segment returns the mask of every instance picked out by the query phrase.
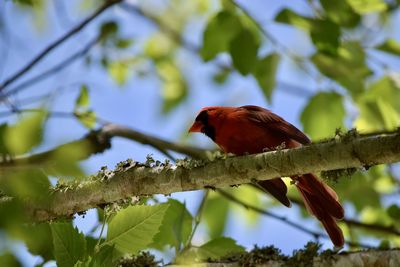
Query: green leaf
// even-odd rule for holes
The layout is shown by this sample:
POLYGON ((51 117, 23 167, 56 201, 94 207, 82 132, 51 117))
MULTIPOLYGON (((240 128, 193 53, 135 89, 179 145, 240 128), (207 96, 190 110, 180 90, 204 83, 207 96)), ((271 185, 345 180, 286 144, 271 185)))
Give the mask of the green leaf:
POLYGON ((131 206, 118 212, 112 219, 108 227, 108 232, 106 242, 102 244, 114 245, 116 249, 122 253, 130 253, 134 254, 143 249, 147 248, 149 244, 153 241, 154 236, 158 233, 165 214, 168 208, 168 205, 162 204, 163 205, 151 206, 131 206))
POLYGON ((358 98, 356 102, 360 111, 357 120, 354 122, 358 130, 367 132, 383 130, 393 130, 400 124, 400 85, 391 76, 386 76, 372 83, 368 88, 367 92, 358 98))
POLYGON ((77 98, 75 104, 75 110, 85 110, 89 107, 90 103, 89 95, 87 86, 86 85, 82 85, 81 88, 80 93, 77 98))
POLYGON ((167 36, 165 34, 157 33, 148 38, 144 48, 144 51, 145 55, 157 62, 159 60, 161 60, 167 58, 173 53, 174 45, 173 41, 167 36))
POLYGON ((74 266, 79 260, 84 261, 86 257, 86 241, 84 235, 78 231, 78 229, 73 227, 71 223, 53 223, 50 225, 53 237, 54 253, 57 262, 57 266, 61 267, 65 266, 66 267, 74 266))
POLYGON ((338 49, 338 54, 336 55, 319 53, 314 54, 311 59, 320 72, 326 76, 336 81, 344 87, 351 93, 353 97, 364 91, 364 79, 372 74, 371 70, 367 66, 365 60, 365 53, 362 47, 357 42, 349 42, 351 43, 346 43, 338 49))
POLYGON ((222 236, 223 232, 224 232, 227 220, 229 208, 229 201, 218 193, 210 192, 209 196, 206 201, 203 213, 203 217, 207 225, 208 230, 210 238, 216 238, 222 236))
POLYGON ((133 43, 133 40, 131 39, 126 39, 120 38, 115 41, 115 43, 116 47, 121 49, 125 49, 130 47, 133 43))
POLYGON ((162 82, 163 111, 165 113, 169 112, 184 100, 187 96, 188 90, 186 80, 185 80, 176 64, 171 60, 164 60, 156 62, 156 66, 157 70, 162 82))
POLYGON ((208 259, 218 259, 225 256, 232 254, 244 252, 245 251, 244 247, 241 246, 236 244, 236 241, 230 238, 223 237, 219 237, 219 238, 214 239, 199 247, 198 253, 200 254, 200 258, 205 260, 208 259))
POLYGON ((389 206, 387 210, 388 215, 395 220, 399 220, 400 218, 400 207, 398 205, 394 204, 393 204, 389 206))
POLYGON ((113 38, 117 35, 118 31, 118 23, 114 21, 107 21, 101 25, 100 32, 100 41, 101 39, 103 43, 104 42, 108 39, 112 39, 113 38))
POLYGON ((339 45, 340 29, 337 24, 329 20, 311 18, 300 15, 289 9, 284 9, 274 18, 278 22, 289 24, 299 28, 310 32, 310 36, 313 42, 316 46, 319 51, 326 52, 330 54, 336 54, 339 45))
POLYGON ((236 35, 231 41, 229 50, 233 63, 234 67, 243 75, 250 73, 252 69, 253 69, 257 59, 258 48, 258 44, 251 31, 244 29, 236 35))
POLYGON ((400 118, 399 115, 393 107, 389 105, 385 99, 379 98, 375 100, 366 99, 358 102, 358 106, 360 111, 359 116, 355 122, 355 125, 358 130, 362 132, 369 132, 383 130, 392 130, 396 129, 400 122, 400 118))
POLYGON ((354 11, 361 15, 374 12, 381 12, 386 11, 387 7, 387 5, 384 0, 347 0, 348 4, 352 7, 354 11))
POLYGON ((22 265, 18 260, 16 256, 9 252, 3 252, 3 250, 1 255, 0 253, 0 266, 9 267, 22 267, 22 265))
POLYGON ((320 2, 326 13, 329 18, 335 23, 345 27, 354 27, 359 23, 360 19, 360 15, 354 12, 354 11, 349 4, 347 0, 337 0, 333 1, 329 0, 320 0, 320 2))
POLYGON ((218 53, 227 51, 230 43, 232 39, 242 28, 240 20, 235 14, 226 10, 223 10, 215 15, 208 23, 204 31, 203 36, 203 46, 200 51, 202 58, 206 61, 213 59, 218 53))
POLYGON ((75 115, 82 124, 84 126, 89 129, 93 129, 95 126, 97 121, 97 117, 95 112, 90 110, 86 110, 88 111, 80 112, 75 111, 75 115))
POLYGON ((129 66, 128 62, 122 61, 113 61, 107 65, 107 69, 111 77, 118 86, 122 86, 127 82, 129 74, 130 74, 129 70, 129 66))
POLYGON ((10 196, 14 196, 22 199, 29 198, 31 202, 48 202, 51 197, 49 194, 50 183, 47 176, 43 172, 41 169, 36 168, 36 169, 15 170, 9 174, 5 177, 0 179, 0 189, 5 193, 10 196))
POLYGON ((22 240, 29 251, 31 253, 34 255, 40 255, 45 261, 54 260, 53 252, 53 248, 52 235, 50 227, 48 223, 38 223, 36 224, 24 224, 16 225, 9 232, 13 238, 16 238, 22 240))
POLYGON ((6 155, 10 153, 8 150, 7 145, 6 136, 6 132, 8 128, 8 124, 6 123, 4 123, 0 125, 0 154, 2 155, 6 155))
POLYGON ((91 267, 100 267, 113 266, 112 264, 114 256, 115 251, 113 246, 105 245, 101 247, 101 248, 94 256, 92 260, 91 267))
POLYGON ((340 128, 344 129, 344 121, 346 113, 343 102, 343 98, 341 95, 334 92, 320 92, 313 96, 309 101, 307 105, 304 109, 302 113, 300 118, 304 128, 305 132, 310 135, 313 140, 317 140, 325 138, 334 136, 336 129, 340 128))
POLYGON ((267 100, 271 101, 272 93, 276 85, 276 79, 277 71, 280 59, 279 54, 275 53, 266 56, 258 61, 253 71, 253 74, 262 90, 267 100))
POLYGON ((382 51, 390 53, 394 55, 400 56, 400 43, 397 41, 393 39, 387 39, 387 40, 378 46, 377 49, 381 50, 382 51))
POLYGON ((170 245, 174 247, 178 250, 181 248, 181 244, 185 244, 192 230, 192 224, 193 218, 191 214, 186 209, 185 205, 174 199, 169 199, 168 204, 169 206, 166 212, 162 223, 159 232, 155 235, 153 244, 151 246, 156 248, 160 250, 166 245, 170 245))
POLYGON ((6 143, 8 150, 12 153, 17 155, 26 153, 38 145, 42 142, 43 134, 43 127, 47 114, 43 109, 42 111, 38 112, 33 115, 24 117, 14 125, 6 129, 5 136, 6 143))

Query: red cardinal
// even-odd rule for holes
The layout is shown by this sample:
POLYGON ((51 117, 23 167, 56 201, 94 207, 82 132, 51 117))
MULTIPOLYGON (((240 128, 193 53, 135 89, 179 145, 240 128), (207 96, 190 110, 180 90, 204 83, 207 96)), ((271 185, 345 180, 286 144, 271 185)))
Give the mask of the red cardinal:
MULTIPOLYGON (((269 110, 256 106, 248 106, 238 107, 206 107, 201 110, 188 132, 202 132, 214 141, 224 152, 239 155, 260 153, 266 151, 276 150, 277 147, 284 144, 286 148, 293 148, 308 144, 311 142, 309 138, 297 128, 269 110)), ((291 177, 295 182, 296 186, 301 194, 308 211, 318 219, 323 225, 335 246, 340 247, 344 246, 344 238, 342 232, 335 220, 344 218, 344 211, 334 190, 317 178, 316 175, 310 173, 305 175, 291 177)), ((290 202, 287 196, 287 187, 280 177, 272 180, 260 181, 257 185, 267 191, 280 201, 284 205, 290 207, 290 202)))

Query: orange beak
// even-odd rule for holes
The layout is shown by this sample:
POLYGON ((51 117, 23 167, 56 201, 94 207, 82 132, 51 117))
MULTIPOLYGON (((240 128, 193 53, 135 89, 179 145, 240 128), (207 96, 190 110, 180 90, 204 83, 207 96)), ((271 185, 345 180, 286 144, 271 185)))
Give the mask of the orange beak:
POLYGON ((203 127, 202 123, 198 121, 195 121, 188 131, 189 133, 196 132, 201 132, 201 131, 203 127))

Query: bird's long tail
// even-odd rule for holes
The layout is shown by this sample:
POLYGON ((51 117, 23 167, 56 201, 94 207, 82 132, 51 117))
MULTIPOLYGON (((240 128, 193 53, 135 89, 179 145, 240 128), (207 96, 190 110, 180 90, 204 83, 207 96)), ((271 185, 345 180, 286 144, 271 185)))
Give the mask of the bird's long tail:
POLYGON ((344 244, 344 239, 342 231, 338 226, 336 220, 344 218, 344 210, 340 203, 337 195, 333 189, 319 179, 313 174, 306 174, 298 177, 291 177, 296 181, 296 185, 301 194, 308 211, 318 219, 322 223, 333 243, 337 247, 342 247, 344 244))

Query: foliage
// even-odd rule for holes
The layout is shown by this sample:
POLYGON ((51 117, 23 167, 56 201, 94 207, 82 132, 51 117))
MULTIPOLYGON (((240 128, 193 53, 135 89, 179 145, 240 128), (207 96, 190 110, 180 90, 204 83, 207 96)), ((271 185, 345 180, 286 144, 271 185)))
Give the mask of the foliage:
MULTIPOLYGON (((12 0, 5 4, 13 6, 0 22, 2 58, 7 68, 0 67, 0 104, 1 108, 0 141, 0 240, 21 240, 31 254, 41 256, 43 264, 55 260, 58 266, 157 266, 160 262, 145 251, 152 250, 183 264, 223 258, 237 260, 247 265, 271 259, 286 261, 294 266, 300 261, 305 264, 318 254, 319 246, 310 244, 303 250, 298 250, 290 259, 274 247, 256 248, 247 255, 239 242, 230 238, 227 227, 229 218, 242 218, 248 228, 256 226, 261 215, 254 211, 244 209, 215 192, 210 192, 196 215, 191 212, 189 203, 148 195, 135 205, 111 203, 104 199, 99 209, 104 215, 92 230, 84 233, 67 218, 43 223, 33 222, 26 211, 29 205, 48 205, 55 190, 77 190, 85 180, 80 180, 85 174, 80 162, 89 153, 89 160, 108 164, 94 155, 91 144, 78 142, 72 146, 59 146, 50 157, 43 157, 40 163, 24 162, 23 168, 9 168, 15 160, 36 155, 45 150, 77 136, 57 136, 54 129, 71 133, 68 123, 60 122, 66 117, 76 123, 72 133, 87 133, 107 123, 100 116, 118 121, 112 112, 126 113, 136 123, 147 120, 146 115, 160 114, 163 120, 152 120, 160 124, 184 110, 187 120, 192 120, 192 109, 207 101, 207 105, 241 103, 257 89, 263 98, 262 103, 290 108, 280 93, 292 93, 284 86, 291 76, 297 77, 294 95, 305 104, 299 116, 302 129, 315 141, 339 136, 343 130, 355 127, 360 134, 382 131, 393 131, 400 126, 400 75, 397 62, 400 55, 400 44, 397 27, 400 2, 377 0, 324 0, 282 4, 272 12, 258 9, 258 3, 242 3, 232 0, 210 1, 198 0, 128 1, 117 8, 107 7, 108 16, 89 22, 90 26, 77 29, 78 34, 57 56, 40 59, 27 66, 29 72, 7 85, 5 81, 15 73, 11 68, 23 69, 26 51, 35 48, 21 49, 29 42, 21 38, 38 33, 51 44, 54 37, 51 33, 55 24, 67 31, 72 27, 70 12, 81 22, 107 1, 82 1, 12 0), (143 80, 151 81, 151 86, 157 89, 159 105, 147 102, 147 96, 153 94, 135 87, 143 80), (51 89, 36 100, 32 88, 45 92, 41 85, 34 85, 48 76, 56 77, 51 89), (138 100, 149 107, 148 111, 137 110, 134 103, 129 110, 120 110, 119 103, 138 100), (22 16, 35 28, 17 25, 11 30, 6 25, 14 25, 10 19, 22 16), (234 87, 239 79, 246 83, 238 98, 224 87, 234 87), (122 96, 117 104, 102 99, 101 95, 109 91, 122 96), (64 68, 85 70, 73 80, 64 68), (205 65, 208 80, 199 82, 204 76, 197 68, 205 65), (71 177, 75 178, 73 188, 61 186, 71 177), (6 57, 11 56, 16 63, 8 64, 6 57), (50 72, 40 72, 40 65, 44 65, 50 72), (17 49, 8 54, 8 47, 14 45, 17 49), (87 51, 81 49, 90 37, 87 51), (85 63, 85 68, 78 66, 77 61, 85 63), (207 87, 221 89, 212 92, 207 87), (93 78, 92 72, 102 73, 93 78)), ((360 170, 350 177, 340 177, 334 187, 352 217, 362 223, 400 231, 400 214, 398 165, 389 165, 360 170)), ((361 228, 342 222, 346 237, 355 242, 373 239, 388 247, 400 246, 398 234, 367 228, 361 228)), ((267 201, 258 189, 248 185, 225 190, 243 203, 264 209, 276 207, 273 200, 267 201)), ((12 245, 0 246, 0 266, 21 266, 12 245)), ((149 159, 146 164, 156 169, 162 163, 149 159)), ((186 129, 185 120, 179 127, 175 125, 170 129, 186 129)), ((128 148, 135 158, 143 156, 128 148)), ((288 195, 298 198, 291 188, 288 195)), ((102 179, 107 180, 107 173, 104 169, 102 179)), ((139 130, 146 126, 134 125, 139 130)), ((162 147, 153 147, 164 152, 162 147)))

